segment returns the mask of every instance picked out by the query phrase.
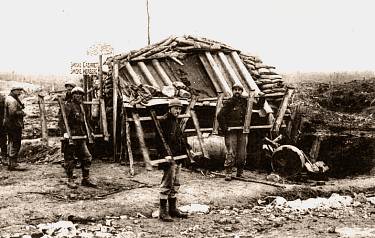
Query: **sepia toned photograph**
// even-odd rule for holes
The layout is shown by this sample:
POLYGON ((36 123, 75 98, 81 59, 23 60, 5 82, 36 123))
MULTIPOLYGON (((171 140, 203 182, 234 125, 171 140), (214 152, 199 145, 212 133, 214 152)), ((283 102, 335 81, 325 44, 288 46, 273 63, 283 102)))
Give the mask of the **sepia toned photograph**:
POLYGON ((206 238, 228 238, 339 237, 352 238, 375 237, 375 24, 374 1, 366 0, 111 0, 106 1, 88 0, 2 0, 0 10, 0 212, 0 238, 50 238, 54 237, 89 238, 206 238))

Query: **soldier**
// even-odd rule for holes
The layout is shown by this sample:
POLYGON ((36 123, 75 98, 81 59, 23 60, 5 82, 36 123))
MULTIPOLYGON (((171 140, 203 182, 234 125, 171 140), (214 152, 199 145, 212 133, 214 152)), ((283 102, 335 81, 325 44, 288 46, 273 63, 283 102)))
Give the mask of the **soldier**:
POLYGON ((9 95, 5 98, 4 113, 4 119, 3 124, 7 134, 9 143, 9 148, 8 155, 9 157, 8 170, 13 171, 22 171, 26 169, 18 166, 18 159, 19 153, 21 146, 22 130, 24 126, 24 122, 23 120, 25 115, 24 108, 24 104, 20 101, 19 97, 22 93, 24 91, 22 87, 13 87, 9 95))
POLYGON ((7 141, 6 132, 3 124, 4 116, 5 98, 6 97, 2 94, 0 94, 0 140, 1 158, 0 163, 7 166, 8 165, 7 156, 7 141))
POLYGON ((218 115, 218 119, 220 127, 225 137, 226 152, 226 156, 224 166, 226 174, 225 181, 231 181, 232 168, 236 165, 237 166, 237 170, 236 177, 242 177, 246 158, 247 137, 243 135, 243 130, 232 130, 228 131, 228 127, 243 127, 247 108, 247 102, 246 98, 242 97, 243 87, 239 84, 234 84, 232 87, 233 96, 226 102, 221 110, 218 115))
MULTIPOLYGON (((173 221, 172 217, 183 218, 187 218, 187 214, 180 212, 177 208, 177 200, 176 196, 180 186, 180 180, 181 160, 174 161, 164 148, 159 137, 157 137, 156 140, 158 150, 160 158, 165 158, 169 160, 169 162, 161 164, 160 167, 163 171, 163 175, 160 188, 160 208, 159 219, 163 221, 169 222, 173 221)), ((181 130, 179 121, 177 117, 181 114, 182 104, 179 99, 175 98, 169 101, 169 110, 160 121, 161 128, 166 141, 170 148, 173 156, 183 155, 187 153, 187 149, 191 149, 187 142, 186 138, 181 130)))
MULTIPOLYGON (((68 181, 67 185, 71 188, 77 188, 73 176, 73 171, 75 167, 75 156, 81 164, 82 176, 81 186, 96 187, 98 186, 90 179, 89 175, 92 157, 87 147, 86 139, 77 139, 73 141, 73 145, 67 144, 64 153, 64 159, 66 163, 66 172, 68 176, 68 181)), ((80 106, 83 102, 84 90, 80 87, 75 87, 72 91, 72 99, 65 104, 65 109, 69 128, 72 136, 82 136, 86 135, 86 131, 83 113, 80 106)), ((66 132, 63 137, 68 138, 66 132)))
MULTIPOLYGON (((64 86, 65 86, 65 90, 66 92, 64 99, 63 100, 65 105, 68 102, 70 102, 72 98, 72 89, 77 85, 72 81, 67 81, 64 86)), ((60 130, 60 134, 61 136, 64 134, 65 130, 65 126, 63 120, 63 118, 61 112, 61 108, 58 113, 58 119, 59 117, 58 126, 60 130)), ((65 150, 67 142, 65 139, 62 139, 61 142, 61 152, 65 154, 65 150)), ((69 162, 65 161, 65 155, 64 157, 64 162, 63 166, 66 173, 68 176, 66 169, 67 163, 69 162)), ((74 178, 77 178, 75 177, 77 176, 73 175, 74 178)))

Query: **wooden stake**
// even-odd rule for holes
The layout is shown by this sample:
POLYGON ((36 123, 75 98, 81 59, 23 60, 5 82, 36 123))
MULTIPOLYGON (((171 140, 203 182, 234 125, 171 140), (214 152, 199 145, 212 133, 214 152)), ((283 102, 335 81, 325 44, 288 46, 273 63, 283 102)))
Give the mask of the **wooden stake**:
POLYGON ((217 117, 223 106, 223 99, 225 95, 222 93, 220 93, 218 97, 216 106, 215 117, 213 123, 213 129, 212 133, 213 135, 217 135, 218 133, 219 125, 217 117))
POLYGON ((192 110, 191 109, 190 114, 193 120, 193 123, 197 133, 197 137, 199 142, 200 149, 202 153, 205 158, 209 158, 208 153, 205 147, 204 146, 203 138, 202 133, 200 129, 199 122, 197 117, 194 111, 192 110))
POLYGON ((251 118, 252 114, 253 104, 255 95, 255 91, 250 91, 250 92, 247 103, 247 108, 245 118, 243 132, 243 134, 247 134, 250 133, 251 118))
POLYGON ((103 78, 102 63, 102 55, 99 55, 99 70, 98 74, 99 82, 99 98, 102 98, 103 94, 103 78))
POLYGON ((127 113, 125 108, 124 107, 124 112, 125 128, 125 132, 126 136, 125 136, 127 152, 128 157, 129 161, 130 174, 133 176, 134 174, 134 168, 133 163, 134 165, 133 159, 133 155, 131 147, 131 137, 130 133, 131 133, 130 129, 130 125, 127 119, 127 113))
POLYGON ((112 127, 113 127, 112 135, 113 141, 112 139, 113 145, 113 157, 114 161, 116 161, 117 155, 117 102, 118 98, 117 91, 118 82, 119 72, 119 65, 117 60, 114 61, 113 74, 113 78, 112 76, 113 84, 113 123, 112 127))
POLYGON ((110 136, 108 132, 108 127, 106 114, 105 103, 103 98, 100 98, 100 108, 101 122, 104 138, 105 141, 109 141, 109 138, 110 136))
POLYGON ((278 135, 280 129, 288 104, 290 97, 291 97, 294 90, 294 88, 288 87, 286 92, 285 93, 281 104, 276 115, 276 119, 273 126, 272 131, 275 134, 273 135, 278 135))
MULTIPOLYGON (((193 95, 189 104, 187 108, 186 109, 185 114, 190 116, 190 112, 194 107, 197 101, 198 97, 194 95, 193 95)), ((184 132, 187 124, 187 122, 189 118, 183 118, 180 123, 181 131, 184 132)))
POLYGON ((48 131, 47 127, 46 114, 45 107, 44 98, 42 95, 38 95, 38 101, 40 112, 41 126, 41 130, 42 142, 46 145, 48 145, 48 131))
POLYGON ((135 125, 135 127, 137 135, 139 141, 140 149, 142 153, 145 164, 147 170, 152 170, 152 167, 150 158, 148 150, 145 142, 143 129, 142 128, 138 113, 134 112, 132 115, 135 125))

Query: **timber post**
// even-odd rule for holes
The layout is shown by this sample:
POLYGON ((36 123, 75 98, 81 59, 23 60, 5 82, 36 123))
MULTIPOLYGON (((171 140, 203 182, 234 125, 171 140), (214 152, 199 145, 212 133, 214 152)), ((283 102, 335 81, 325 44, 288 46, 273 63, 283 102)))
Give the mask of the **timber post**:
POLYGON ((42 140, 43 144, 48 145, 48 133, 46 117, 46 112, 45 107, 44 96, 40 95, 38 95, 38 102, 40 111, 41 127, 41 132, 42 140))

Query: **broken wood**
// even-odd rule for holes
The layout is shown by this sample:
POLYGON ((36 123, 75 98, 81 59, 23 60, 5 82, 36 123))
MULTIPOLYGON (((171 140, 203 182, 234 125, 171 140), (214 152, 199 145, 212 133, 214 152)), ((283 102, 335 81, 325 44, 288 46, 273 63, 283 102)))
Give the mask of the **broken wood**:
POLYGON ((145 163, 146 169, 150 171, 152 170, 152 167, 148 149, 145 142, 144 133, 142 128, 141 123, 139 119, 139 116, 137 112, 133 112, 132 115, 135 125, 135 127, 137 135, 139 142, 140 149, 142 153, 143 159, 145 163))
POLYGON ((48 145, 48 133, 46 117, 46 113, 45 109, 44 98, 42 95, 38 95, 38 102, 40 111, 41 129, 42 142, 46 145, 48 145))
MULTIPOLYGON (((286 188, 286 186, 279 184, 263 181, 256 180, 247 178, 235 177, 232 176, 232 179, 246 182, 250 182, 263 184, 276 187, 282 188, 286 188)), ((225 174, 214 172, 209 172, 212 174, 225 178, 226 176, 225 174)))
POLYGON ((213 123, 213 128, 212 133, 213 135, 217 135, 218 133, 219 127, 218 118, 217 120, 218 115, 221 110, 223 106, 223 102, 224 94, 222 93, 220 93, 217 100, 216 108, 215 113, 215 117, 213 123))
POLYGON ((69 144, 72 145, 73 143, 72 135, 70 129, 68 122, 64 103, 60 95, 58 97, 58 102, 60 106, 61 113, 63 118, 64 126, 65 124, 66 133, 68 134, 69 144))

